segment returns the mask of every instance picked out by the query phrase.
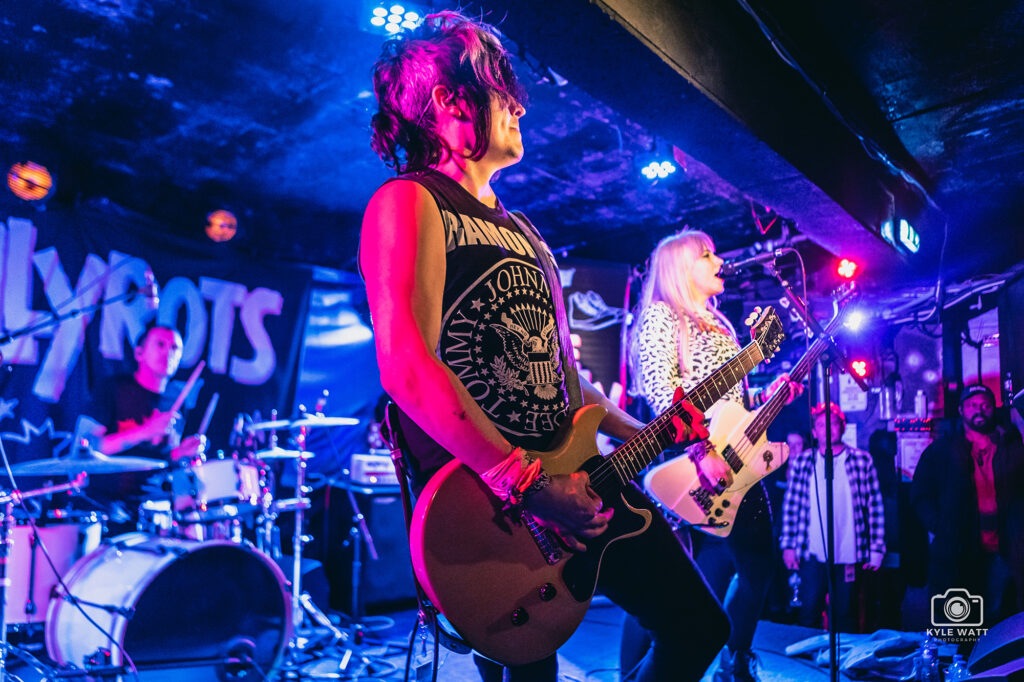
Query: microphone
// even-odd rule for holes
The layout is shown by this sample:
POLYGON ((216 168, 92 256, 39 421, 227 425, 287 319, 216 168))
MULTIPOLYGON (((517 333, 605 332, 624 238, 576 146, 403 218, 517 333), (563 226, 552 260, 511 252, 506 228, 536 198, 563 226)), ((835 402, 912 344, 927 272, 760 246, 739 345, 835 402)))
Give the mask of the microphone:
POLYGON ((1024 390, 1022 390, 1012 397, 1011 402, 1012 406, 1019 412, 1022 418, 1024 418, 1024 390))
POLYGON ((737 272, 750 266, 773 262, 783 255, 789 248, 780 248, 737 260, 724 262, 718 274, 721 277, 731 276, 737 272))
POLYGON ((138 289, 139 294, 145 299, 145 306, 147 310, 154 311, 158 310, 160 301, 159 296, 159 289, 152 271, 147 268, 144 274, 144 285, 138 289))

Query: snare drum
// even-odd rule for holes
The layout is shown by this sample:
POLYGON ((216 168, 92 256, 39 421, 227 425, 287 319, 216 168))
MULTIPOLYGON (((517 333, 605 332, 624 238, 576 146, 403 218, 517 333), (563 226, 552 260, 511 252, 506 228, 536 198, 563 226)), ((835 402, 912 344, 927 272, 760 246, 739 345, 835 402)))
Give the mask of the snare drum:
POLYGON ((170 500, 146 500, 139 506, 137 530, 157 537, 188 539, 200 541, 213 540, 225 540, 237 543, 245 541, 254 542, 256 538, 256 526, 258 522, 259 509, 247 504, 240 505, 226 504, 204 512, 194 511, 174 511, 170 500))
POLYGON ((123 666, 126 651, 143 680, 178 679, 219 681, 229 679, 239 660, 251 660, 259 669, 253 679, 269 679, 290 638, 290 600, 282 570, 266 556, 245 546, 223 541, 198 542, 130 533, 113 538, 77 563, 64 579, 71 598, 60 589, 49 603, 45 635, 47 651, 56 664, 81 666, 103 649, 110 652, 110 664, 123 666))
POLYGON ((214 459, 189 463, 170 472, 170 487, 175 511, 205 511, 210 508, 228 504, 246 503, 255 505, 259 503, 261 495, 261 477, 259 468, 255 464, 233 457, 222 459, 214 459))
POLYGON ((38 539, 29 522, 20 520, 11 529, 11 541, 7 570, 6 610, 4 615, 7 625, 43 623, 52 591, 59 581, 58 576, 64 577, 76 561, 99 546, 102 533, 102 523, 97 514, 89 512, 72 512, 57 518, 46 518, 35 521, 38 539), (53 570, 45 558, 44 547, 54 565, 53 570))

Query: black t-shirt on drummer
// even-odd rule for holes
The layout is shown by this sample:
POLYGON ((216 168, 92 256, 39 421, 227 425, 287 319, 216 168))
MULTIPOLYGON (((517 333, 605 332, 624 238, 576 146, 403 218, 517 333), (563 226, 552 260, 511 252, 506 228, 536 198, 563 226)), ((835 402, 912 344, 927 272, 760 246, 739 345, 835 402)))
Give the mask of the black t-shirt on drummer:
MULTIPOLYGON (((172 406, 177 392, 169 389, 162 394, 156 393, 141 386, 130 373, 112 377, 101 390, 92 416, 107 428, 107 433, 116 433, 131 423, 142 424, 155 410, 163 412, 169 410, 172 406)), ((116 454, 159 459, 169 462, 171 450, 182 440, 184 426, 184 418, 175 421, 174 427, 175 433, 165 436, 157 443, 145 442, 116 454)))

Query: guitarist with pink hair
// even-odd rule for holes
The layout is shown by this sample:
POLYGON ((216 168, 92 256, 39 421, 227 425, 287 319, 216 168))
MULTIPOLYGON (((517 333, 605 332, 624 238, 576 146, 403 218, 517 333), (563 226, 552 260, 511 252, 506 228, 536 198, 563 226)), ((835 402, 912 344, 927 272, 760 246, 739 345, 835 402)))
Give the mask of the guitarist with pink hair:
MULTIPOLYGON (((644 427, 576 375, 553 257, 527 220, 506 210, 490 185, 498 171, 517 163, 525 153, 521 123, 527 99, 495 30, 451 11, 432 15, 411 35, 387 43, 373 73, 378 109, 372 120, 372 147, 399 175, 376 190, 365 211, 360 246, 360 267, 366 283, 383 386, 399 408, 401 428, 419 486, 426 485, 420 503, 453 457, 471 473, 468 492, 486 491, 483 510, 468 506, 452 515, 452 523, 487 524, 504 509, 518 509, 525 524, 536 522, 557 540, 545 550, 552 566, 561 566, 559 555, 581 556, 625 517, 639 519, 637 529, 602 547, 599 589, 653 632, 654 646, 629 680, 697 681, 728 634, 728 623, 717 600, 665 520, 634 484, 611 499, 602 499, 586 470, 551 473, 536 455, 556 445, 581 405, 603 407, 600 431, 626 440, 644 427)), ((501 621, 501 627, 518 632, 539 623, 543 607, 563 603, 588 605, 591 592, 547 584, 501 621)), ((558 678, 555 639, 539 660, 510 659, 510 680, 554 681, 558 678)), ((685 402, 674 417, 676 442, 691 442, 707 436, 700 412, 685 402)), ((501 680, 501 667, 480 657, 477 664, 485 680, 501 680)), ((500 599, 508 585, 492 577, 484 592, 500 599)), ((521 556, 523 563, 539 559, 536 547, 521 556)), ((501 562, 515 569, 520 556, 501 562)), ((439 557, 446 557, 446 548, 431 548, 439 557)), ((460 536, 458 525, 442 532, 460 536)), ((423 549, 414 537, 414 554, 423 549)))

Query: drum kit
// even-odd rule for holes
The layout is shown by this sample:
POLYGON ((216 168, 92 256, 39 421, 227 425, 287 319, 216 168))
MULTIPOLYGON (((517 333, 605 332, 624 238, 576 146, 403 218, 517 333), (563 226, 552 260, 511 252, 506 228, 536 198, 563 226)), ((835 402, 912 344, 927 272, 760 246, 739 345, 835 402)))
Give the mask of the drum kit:
POLYGON ((46 678, 78 677, 115 679, 122 675, 154 680, 187 671, 188 679, 243 680, 254 674, 265 680, 277 673, 290 680, 305 677, 299 656, 325 639, 343 645, 351 638, 335 626, 302 589, 303 524, 303 513, 311 507, 305 472, 313 453, 304 450, 307 429, 358 424, 356 419, 305 414, 299 419, 249 423, 253 431, 270 433, 270 448, 170 463, 141 457, 105 456, 84 446, 71 456, 18 463, 10 468, 15 480, 41 483, 37 489, 0 494, 0 574, 0 594, 6 598, 0 621, 0 682, 4 679, 7 653, 25 653, 7 643, 8 625, 31 641, 41 631, 52 667, 44 672, 46 678), (294 498, 275 498, 274 473, 284 462, 295 465, 294 498), (279 513, 294 512, 290 557, 282 557, 277 525, 279 513), (276 441, 277 430, 290 430, 296 449, 279 448, 276 441), (66 498, 62 508, 37 504, 66 498), (288 578, 278 561, 291 559, 288 578))

